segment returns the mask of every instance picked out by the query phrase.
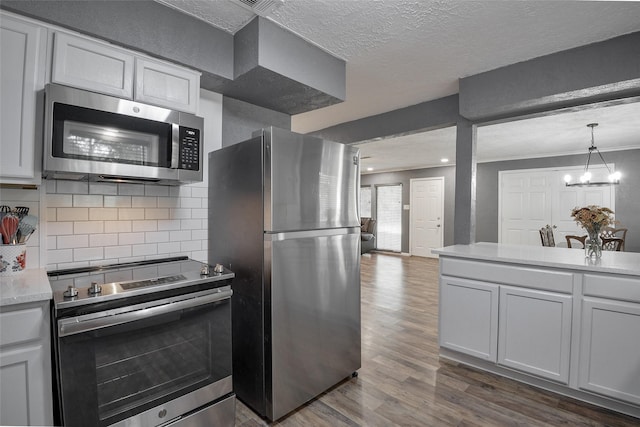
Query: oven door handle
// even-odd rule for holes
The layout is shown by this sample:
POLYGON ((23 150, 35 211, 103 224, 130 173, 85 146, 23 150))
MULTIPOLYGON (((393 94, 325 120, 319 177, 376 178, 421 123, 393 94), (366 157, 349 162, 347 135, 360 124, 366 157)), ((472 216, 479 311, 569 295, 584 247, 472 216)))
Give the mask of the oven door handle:
POLYGON ((175 301, 170 301, 165 304, 150 306, 143 306, 137 309, 132 307, 131 311, 116 314, 105 312, 102 316, 90 315, 90 319, 83 319, 84 316, 58 320, 58 336, 61 337, 73 335, 122 324, 136 321, 151 317, 209 304, 227 299, 232 296, 233 290, 229 289, 212 294, 186 299, 175 301))

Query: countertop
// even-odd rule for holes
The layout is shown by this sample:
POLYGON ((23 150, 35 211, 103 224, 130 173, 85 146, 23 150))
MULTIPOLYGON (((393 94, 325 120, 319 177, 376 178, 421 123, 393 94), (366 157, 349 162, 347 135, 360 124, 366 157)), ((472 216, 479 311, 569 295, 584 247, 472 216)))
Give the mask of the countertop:
POLYGON ((52 290, 46 272, 44 268, 24 270, 21 274, 9 276, 0 277, 0 307, 24 303, 50 300, 52 297, 52 290))
POLYGON ((595 260, 585 259, 585 251, 581 249, 503 244, 482 242, 468 245, 455 245, 432 250, 432 253, 444 256, 529 265, 606 273, 640 276, 640 253, 604 251, 601 260, 595 260))

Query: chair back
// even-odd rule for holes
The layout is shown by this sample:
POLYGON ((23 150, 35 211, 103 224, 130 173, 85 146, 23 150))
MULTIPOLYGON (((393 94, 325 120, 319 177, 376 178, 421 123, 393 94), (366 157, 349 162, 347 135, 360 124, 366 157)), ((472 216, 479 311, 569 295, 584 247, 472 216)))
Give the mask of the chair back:
POLYGON ((623 239, 614 237, 615 238, 608 238, 604 237, 603 239, 602 237, 603 246, 603 250, 614 251, 622 251, 623 249, 624 240, 623 239))
POLYGON ((567 247, 569 248, 576 247, 576 248, 580 246, 573 246, 572 245, 571 241, 575 241, 574 244, 575 245, 579 242, 581 244, 581 248, 584 248, 587 235, 581 236, 570 235, 566 235, 565 238, 567 243, 567 247))
POLYGON ((555 247, 555 241, 553 233, 553 229, 550 225, 546 225, 546 226, 541 228, 539 231, 541 239, 542 245, 543 246, 551 247, 555 247))
POLYGON ((627 228, 622 228, 604 227, 600 233, 600 237, 604 239, 606 238, 610 239, 611 238, 620 238, 622 241, 620 250, 623 251, 625 250, 625 243, 627 231, 627 228))

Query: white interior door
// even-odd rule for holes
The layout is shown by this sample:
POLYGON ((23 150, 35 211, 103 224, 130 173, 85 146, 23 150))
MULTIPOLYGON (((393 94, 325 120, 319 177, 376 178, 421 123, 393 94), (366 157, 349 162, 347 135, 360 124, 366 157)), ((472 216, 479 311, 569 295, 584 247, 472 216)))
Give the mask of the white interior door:
MULTIPOLYGON (((615 187, 610 186, 594 187, 566 187, 564 181, 564 175, 578 176, 584 171, 579 167, 568 167, 510 171, 499 172, 499 242, 516 244, 541 245, 538 229, 548 224, 556 226, 554 232, 556 245, 565 245, 565 235, 585 235, 585 231, 577 225, 571 216, 572 209, 588 205, 596 205, 608 207, 615 211, 615 187)), ((604 166, 591 166, 590 171, 601 174, 608 172, 604 166)))
POLYGON ((444 212, 444 177, 433 178, 411 179, 410 184, 410 254, 415 256, 430 257, 437 257, 437 255, 432 254, 430 250, 443 246, 444 212))

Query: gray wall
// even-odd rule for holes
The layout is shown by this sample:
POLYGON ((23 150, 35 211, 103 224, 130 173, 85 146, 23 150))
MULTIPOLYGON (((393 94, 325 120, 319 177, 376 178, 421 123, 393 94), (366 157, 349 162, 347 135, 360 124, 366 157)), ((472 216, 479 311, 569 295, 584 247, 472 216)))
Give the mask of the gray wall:
MULTIPOLYGON (((476 222, 477 228, 476 241, 497 242, 498 236, 498 171, 569 166, 584 166, 586 159, 586 155, 575 155, 488 163, 481 163, 477 165, 477 215, 476 222)), ((615 164, 615 169, 624 173, 620 183, 616 188, 615 215, 620 224, 629 230, 625 247, 626 251, 640 252, 640 150, 632 150, 602 153, 606 161, 615 164)))
MULTIPOLYGON (((444 177, 444 246, 451 245, 454 243, 454 210, 455 188, 455 166, 442 167, 374 174, 361 175, 361 186, 372 186, 372 216, 375 217, 375 185, 394 184, 402 184, 402 205, 410 205, 410 180, 417 178, 444 177)), ((403 210, 402 217, 402 231, 401 250, 404 254, 409 252, 409 210, 403 210)))
POLYGON ((291 129, 291 116, 231 98, 224 96, 223 101, 222 130, 222 146, 228 146, 245 140, 251 138, 253 132, 267 126, 274 126, 289 130, 291 129))

